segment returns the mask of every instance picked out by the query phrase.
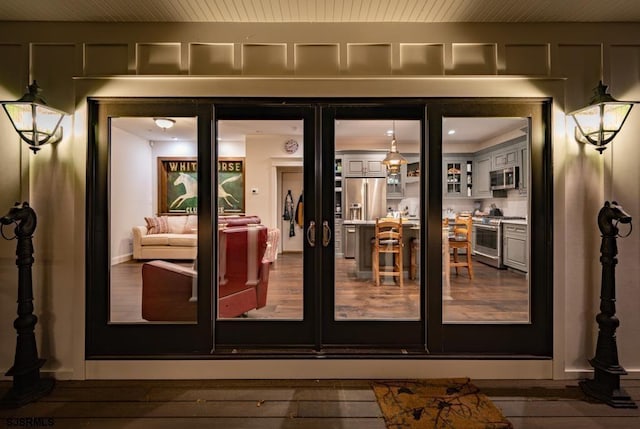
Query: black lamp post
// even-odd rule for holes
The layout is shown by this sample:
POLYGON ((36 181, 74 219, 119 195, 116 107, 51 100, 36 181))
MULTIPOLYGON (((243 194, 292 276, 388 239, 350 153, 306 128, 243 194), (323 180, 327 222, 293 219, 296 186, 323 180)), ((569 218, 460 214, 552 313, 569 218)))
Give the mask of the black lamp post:
MULTIPOLYGON (((0 220, 2 227, 14 223, 16 227, 14 232, 17 239, 16 258, 16 264, 18 268, 18 317, 14 322, 14 326, 17 332, 17 338, 14 365, 5 375, 14 377, 12 387, 2 400, 2 407, 16 408, 36 400, 50 393, 54 385, 54 380, 40 378, 40 369, 46 360, 38 358, 34 329, 38 319, 34 314, 31 267, 34 261, 33 252, 32 236, 37 224, 37 218, 35 212, 25 201, 23 204, 18 203, 4 216, 0 220)), ((3 230, 2 235, 7 239, 3 230)))
POLYGON ((594 380, 584 380, 579 383, 585 393, 616 408, 637 408, 636 404, 626 392, 620 386, 620 376, 628 374, 619 363, 616 339, 616 330, 620 323, 616 315, 615 270, 617 250, 616 238, 620 232, 614 223, 630 224, 632 219, 614 200, 611 204, 607 201, 598 213, 598 225, 602 235, 600 263, 601 261, 602 267, 600 302, 600 312, 596 317, 599 329, 595 357, 589 361, 594 369, 594 380))
MULTIPOLYGON (((628 374, 619 363, 616 339, 616 329, 621 325, 616 315, 615 267, 617 263, 617 239, 619 235, 618 224, 631 224, 632 219, 616 201, 606 201, 600 210, 597 219, 602 238, 600 250, 601 254, 600 260, 602 267, 600 301, 600 312, 596 317, 599 329, 595 357, 588 361, 594 369, 594 379, 583 380, 579 384, 584 393, 617 408, 637 408, 636 404, 620 385, 620 376, 628 374)), ((595 145, 600 154, 606 149, 605 145, 612 141, 620 130, 633 106, 634 102, 619 102, 606 92, 606 86, 601 83, 594 89, 594 94, 588 106, 571 113, 576 122, 575 139, 580 142, 595 145)))
MULTIPOLYGON (((40 369, 46 360, 38 357, 34 328, 38 320, 34 313, 32 280, 33 248, 32 238, 37 224, 36 213, 27 202, 17 203, 0 220, 0 231, 5 239, 17 239, 16 256, 16 264, 18 268, 18 283, 17 318, 14 322, 17 336, 14 364, 5 375, 14 377, 12 387, 0 401, 0 408, 16 408, 37 400, 50 393, 54 385, 54 379, 40 377, 40 369), (14 237, 6 237, 4 230, 4 226, 15 224, 14 237)), ((43 144, 58 142, 63 137, 60 125, 65 113, 49 107, 39 94, 40 90, 35 81, 29 87, 29 92, 16 101, 0 101, 14 128, 35 154, 43 144)))

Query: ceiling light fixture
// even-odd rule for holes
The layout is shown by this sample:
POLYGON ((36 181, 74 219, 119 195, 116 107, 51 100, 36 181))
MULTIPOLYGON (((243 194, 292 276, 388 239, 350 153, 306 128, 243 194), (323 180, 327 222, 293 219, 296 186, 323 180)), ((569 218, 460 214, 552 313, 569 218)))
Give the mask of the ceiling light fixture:
POLYGON ((452 135, 456 133, 456 131, 452 129, 448 131, 448 135, 452 135))
POLYGON ((574 119, 576 123, 575 136, 576 141, 583 143, 588 143, 596 146, 596 150, 601 154, 606 149, 605 145, 612 141, 622 127, 631 110, 635 102, 629 102, 619 101, 613 98, 610 94, 606 92, 607 86, 600 81, 594 92, 588 106, 569 113, 574 119))
POLYGON ((172 119, 168 118, 159 118, 157 117, 153 119, 156 125, 164 130, 171 128, 174 126, 176 121, 172 119))
POLYGON ((407 164, 407 160, 398 152, 397 147, 397 142, 395 134, 395 121, 393 121, 393 126, 392 135, 391 146, 390 150, 382 162, 386 167, 389 176, 398 175, 400 172, 401 165, 407 164))

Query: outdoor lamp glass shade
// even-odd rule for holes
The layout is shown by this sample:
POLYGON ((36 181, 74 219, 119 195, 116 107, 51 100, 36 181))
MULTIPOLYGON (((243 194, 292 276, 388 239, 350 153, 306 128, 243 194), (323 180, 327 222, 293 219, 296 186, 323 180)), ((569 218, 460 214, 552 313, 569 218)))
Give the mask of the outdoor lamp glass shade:
POLYGON ((40 89, 35 81, 29 87, 29 92, 16 101, 0 101, 14 128, 23 140, 28 144, 30 149, 35 153, 45 144, 58 142, 62 137, 62 128, 59 126, 66 113, 57 109, 48 106, 44 99, 39 95, 40 89))
POLYGON ((570 113, 576 122, 575 137, 578 142, 593 144, 600 153, 606 149, 605 145, 612 141, 622 127, 633 106, 634 102, 622 102, 614 99, 610 94, 606 93, 607 87, 600 82, 594 90, 594 94, 588 106, 570 113))
POLYGON ((386 167, 387 171, 389 175, 396 175, 400 173, 400 168, 402 164, 407 164, 407 160, 397 151, 397 142, 394 134, 391 144, 391 149, 386 156, 382 162, 386 167))

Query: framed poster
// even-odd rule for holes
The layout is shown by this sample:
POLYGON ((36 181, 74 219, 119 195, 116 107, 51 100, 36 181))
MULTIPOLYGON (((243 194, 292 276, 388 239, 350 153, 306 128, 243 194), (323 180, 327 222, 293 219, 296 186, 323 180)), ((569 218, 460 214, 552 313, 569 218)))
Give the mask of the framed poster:
POLYGON ((197 158, 187 157, 158 157, 158 214, 183 214, 188 213, 193 214, 197 214, 197 190, 198 186, 197 173, 197 158))
POLYGON ((221 214, 243 214, 245 211, 245 165, 244 158, 219 158, 218 161, 218 212, 221 214))

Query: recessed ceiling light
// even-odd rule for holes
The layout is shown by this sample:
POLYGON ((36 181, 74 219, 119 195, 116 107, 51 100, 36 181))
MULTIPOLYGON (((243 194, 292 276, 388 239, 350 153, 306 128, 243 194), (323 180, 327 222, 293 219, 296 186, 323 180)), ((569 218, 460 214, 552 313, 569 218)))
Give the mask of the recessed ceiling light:
POLYGON ((448 135, 452 135, 456 133, 456 131, 452 129, 448 131, 448 135))
POLYGON ((390 129, 385 132, 385 135, 390 137, 393 136, 394 132, 393 129, 390 129))

